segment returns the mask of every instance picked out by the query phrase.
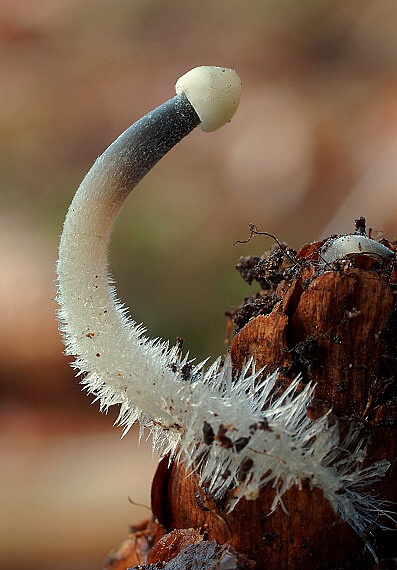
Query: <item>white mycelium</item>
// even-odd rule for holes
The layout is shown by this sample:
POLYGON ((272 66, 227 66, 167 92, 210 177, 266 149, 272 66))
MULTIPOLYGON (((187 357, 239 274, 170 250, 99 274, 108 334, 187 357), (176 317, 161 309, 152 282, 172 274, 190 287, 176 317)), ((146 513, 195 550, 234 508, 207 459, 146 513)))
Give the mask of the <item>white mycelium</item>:
POLYGON ((102 412, 116 404, 120 406, 119 422, 126 432, 137 421, 152 434, 154 448, 173 455, 189 469, 194 467, 215 498, 222 496, 227 489, 235 488, 234 499, 229 502, 230 510, 242 496, 255 500, 261 487, 271 482, 275 490, 274 509, 281 500, 283 493, 293 485, 301 486, 303 480, 321 489, 333 508, 361 535, 377 518, 381 510, 379 502, 364 491, 385 472, 389 462, 383 461, 361 469, 365 450, 352 433, 341 443, 337 426, 330 427, 326 417, 312 422, 305 413, 315 387, 308 385, 298 394, 298 379, 279 397, 274 396, 275 374, 266 377, 249 362, 241 373, 234 375, 229 356, 222 365, 221 358, 206 370, 205 363, 196 365, 179 355, 178 347, 170 348, 166 342, 146 337, 144 327, 135 323, 116 299, 115 292, 109 282, 107 251, 113 223, 129 193, 150 168, 173 146, 201 122, 208 131, 230 121, 238 103, 240 80, 235 72, 221 68, 204 68, 191 71, 177 82, 179 94, 141 119, 120 136, 97 160, 78 189, 66 218, 60 244, 58 266, 58 293, 60 326, 68 353, 77 357, 74 366, 82 373, 82 385, 99 400, 102 412))

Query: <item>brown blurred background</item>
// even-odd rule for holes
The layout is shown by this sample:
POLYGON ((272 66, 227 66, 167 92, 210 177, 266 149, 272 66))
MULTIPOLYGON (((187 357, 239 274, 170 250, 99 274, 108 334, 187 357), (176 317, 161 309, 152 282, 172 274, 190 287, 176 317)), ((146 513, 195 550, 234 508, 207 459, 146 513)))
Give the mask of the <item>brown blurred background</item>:
POLYGON ((101 568, 105 555, 123 539, 129 525, 147 516, 147 510, 129 504, 128 498, 149 505, 150 480, 155 466, 148 443, 138 448, 136 431, 120 442, 120 430, 111 426, 117 414, 101 416, 81 389, 63 353, 55 319, 54 267, 63 219, 74 191, 97 155, 129 124, 172 95, 177 77, 196 65, 212 64, 236 68, 242 78, 244 89, 240 108, 230 125, 210 135, 197 131, 182 143, 145 179, 123 212, 113 236, 111 262, 120 295, 138 321, 145 320, 151 335, 165 338, 186 337, 186 346, 197 358, 225 353, 225 310, 237 305, 248 291, 233 268, 240 255, 260 254, 272 244, 258 238, 249 244, 232 246, 234 241, 246 237, 251 222, 296 247, 331 233, 353 231, 355 217, 365 215, 369 226, 393 239, 397 236, 397 3, 393 0, 201 0, 197 2, 174 0, 1 0, 0 13, 0 569, 90 570, 101 568))

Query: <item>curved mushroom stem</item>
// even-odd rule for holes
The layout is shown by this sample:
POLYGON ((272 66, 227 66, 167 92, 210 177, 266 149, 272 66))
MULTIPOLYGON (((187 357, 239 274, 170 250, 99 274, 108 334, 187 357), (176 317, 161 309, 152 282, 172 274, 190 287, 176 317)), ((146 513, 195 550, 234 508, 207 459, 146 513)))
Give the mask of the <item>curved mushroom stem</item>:
POLYGON ((96 394, 104 407, 126 401, 126 384, 137 387, 133 392, 134 404, 158 420, 158 406, 153 407, 139 384, 143 377, 157 377, 151 366, 159 373, 159 365, 175 357, 175 352, 167 353, 165 344, 142 338, 143 329, 127 319, 109 283, 107 256, 109 240, 114 221, 129 193, 155 164, 175 145, 201 123, 205 124, 207 130, 213 130, 231 119, 239 103, 241 82, 236 72, 224 68, 201 67, 189 72, 178 81, 177 89, 179 94, 146 115, 128 129, 99 157, 81 184, 68 211, 59 247, 58 274, 58 300, 60 305, 59 318, 68 354, 78 356, 74 366, 90 376, 84 380, 90 391, 96 394), (185 90, 193 90, 190 96, 185 95, 185 90))
POLYGON ((115 404, 120 404, 119 422, 128 430, 136 420, 152 431, 154 447, 184 458, 186 469, 199 464, 201 483, 208 483, 209 491, 220 497, 232 487, 236 492, 228 506, 230 511, 241 497, 255 499, 263 486, 272 481, 275 491, 273 509, 281 500, 281 495, 293 485, 301 486, 303 479, 320 488, 333 507, 360 535, 375 520, 380 509, 379 501, 362 494, 364 488, 383 475, 389 466, 386 460, 361 469, 363 451, 360 443, 356 443, 355 449, 347 459, 345 450, 359 437, 350 433, 345 442, 340 442, 337 427, 328 425, 326 416, 312 422, 306 412, 314 387, 309 383, 298 393, 298 378, 278 398, 274 393, 276 374, 260 380, 249 362, 236 378, 228 356, 223 366, 219 358, 207 371, 202 363, 195 366, 180 357, 178 346, 170 350, 167 343, 145 337, 144 328, 128 318, 109 283, 107 253, 113 223, 129 193, 148 171, 178 142, 199 124, 208 132, 231 120, 238 104, 240 95, 240 80, 235 72, 221 68, 203 67, 191 71, 177 82, 178 95, 141 119, 121 135, 97 160, 79 188, 67 214, 61 239, 57 264, 59 316, 67 353, 78 356, 74 365, 83 375, 82 384, 99 399, 102 411, 115 404), (245 476, 240 477, 243 463, 245 476))

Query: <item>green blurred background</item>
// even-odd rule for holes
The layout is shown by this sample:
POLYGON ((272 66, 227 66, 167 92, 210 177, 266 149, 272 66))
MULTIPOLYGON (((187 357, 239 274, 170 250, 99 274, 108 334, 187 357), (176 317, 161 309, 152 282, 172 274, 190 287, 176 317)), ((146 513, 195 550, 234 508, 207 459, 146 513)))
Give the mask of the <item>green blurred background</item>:
POLYGON ((165 158, 141 184, 119 218, 112 243, 111 264, 120 295, 137 321, 145 321, 151 336, 186 337, 185 347, 198 358, 225 353, 226 312, 250 292, 233 268, 240 255, 262 254, 272 243, 258 238, 246 245, 231 245, 247 236, 250 222, 296 248, 332 233, 353 231, 355 218, 363 214, 377 236, 384 232, 392 240, 397 232, 397 5, 396 0, 204 0, 194 2, 147 0, 2 0, 0 7, 0 568, 5 569, 101 569, 105 555, 127 534, 128 526, 149 515, 147 510, 132 506, 127 499, 149 504, 150 481, 156 461, 150 457, 150 442, 137 449, 136 432, 119 442, 120 430, 111 427, 116 415, 101 416, 81 389, 63 353, 55 319, 54 267, 63 219, 76 187, 97 156, 129 124, 173 95, 174 81, 187 70, 200 64, 235 67, 244 83, 241 105, 231 124, 210 135, 197 130, 165 158))

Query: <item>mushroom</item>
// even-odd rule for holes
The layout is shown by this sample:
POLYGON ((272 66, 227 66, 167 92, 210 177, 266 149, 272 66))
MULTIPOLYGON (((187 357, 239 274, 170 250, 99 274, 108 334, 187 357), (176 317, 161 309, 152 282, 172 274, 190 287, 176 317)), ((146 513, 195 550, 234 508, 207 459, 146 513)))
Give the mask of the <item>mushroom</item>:
POLYGON ((394 252, 382 244, 364 235, 355 233, 356 234, 346 234, 333 238, 328 238, 319 251, 321 261, 327 264, 333 263, 335 261, 345 259, 355 254, 367 255, 376 259, 381 260, 389 261, 395 256, 394 252))
POLYGON ((129 193, 151 168, 177 143, 199 125, 206 131, 213 131, 231 120, 240 100, 240 79, 233 70, 216 67, 199 67, 188 72, 176 84, 177 95, 146 115, 129 128, 98 158, 78 189, 67 214, 60 243, 57 267, 60 329, 64 339, 67 354, 77 356, 73 365, 82 375, 81 384, 99 401, 102 412, 116 404, 120 406, 118 421, 124 428, 124 434, 138 420, 142 431, 147 427, 153 438, 153 447, 184 461, 187 470, 199 463, 200 482, 207 485, 208 491, 220 496, 228 489, 236 488, 228 507, 231 511, 240 498, 255 499, 262 487, 271 482, 276 491, 272 509, 276 508, 286 490, 307 480, 312 487, 319 487, 334 509, 362 536, 382 509, 380 501, 364 493, 364 489, 385 473, 389 462, 381 461, 362 469, 363 445, 356 431, 341 442, 337 425, 329 425, 327 416, 312 421, 305 413, 315 387, 309 383, 298 393, 299 377, 279 397, 274 392, 277 373, 266 376, 249 361, 240 373, 234 373, 229 355, 224 361, 219 358, 207 369, 204 362, 197 364, 180 355, 180 347, 169 348, 168 343, 145 336, 145 328, 132 320, 117 298, 109 276, 107 260, 108 245, 114 221, 129 193), (246 469, 244 480, 238 475, 243 461, 246 469), (345 450, 355 442, 350 456, 345 450))

